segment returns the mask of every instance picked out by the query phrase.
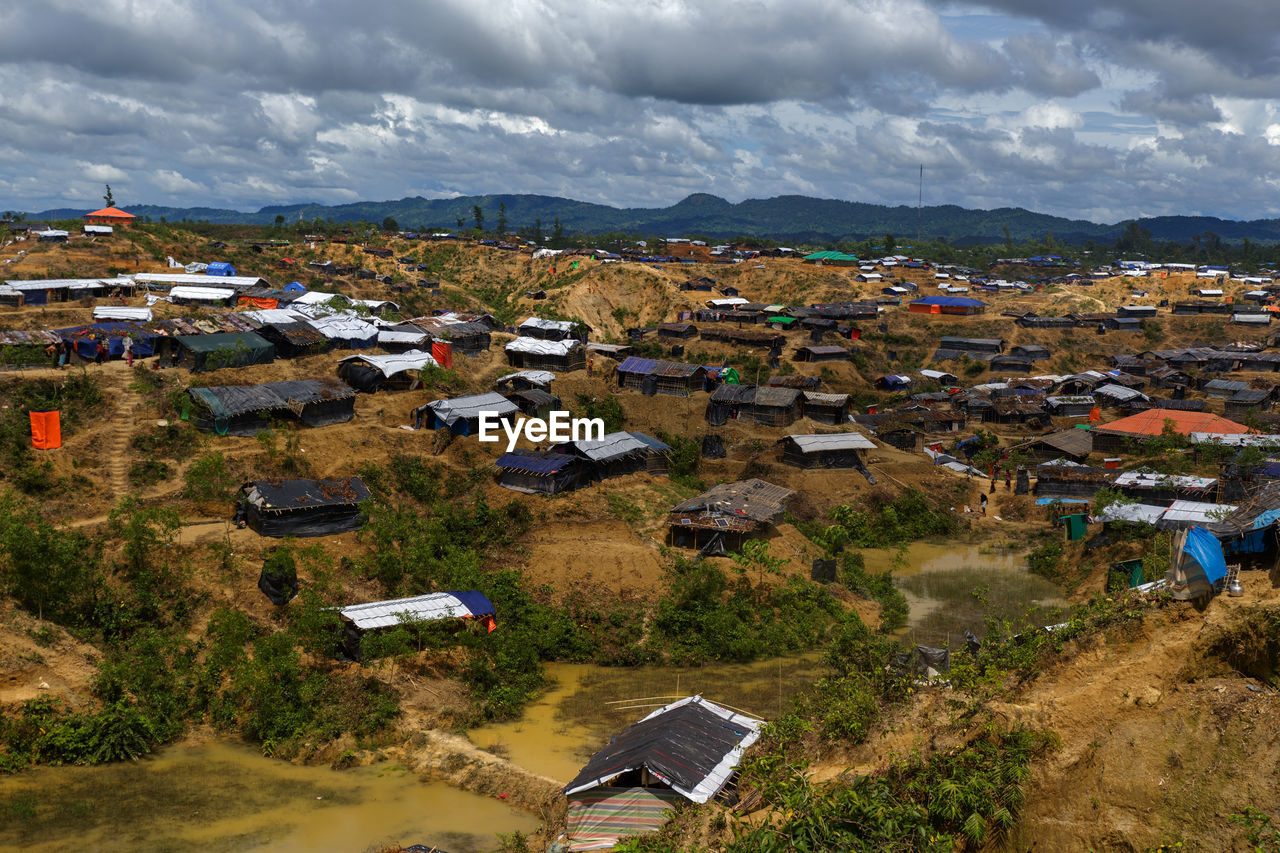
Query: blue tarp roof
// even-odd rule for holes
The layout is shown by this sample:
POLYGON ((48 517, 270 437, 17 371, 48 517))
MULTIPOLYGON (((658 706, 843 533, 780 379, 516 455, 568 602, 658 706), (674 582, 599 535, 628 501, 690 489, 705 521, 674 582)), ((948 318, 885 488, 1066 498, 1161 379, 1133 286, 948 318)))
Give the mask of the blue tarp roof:
POLYGON ((1204 528, 1192 527, 1188 532, 1183 552, 1192 557, 1200 566, 1209 582, 1214 583, 1225 576, 1227 572, 1222 546, 1216 536, 1204 528))
POLYGON ((913 301, 909 304, 937 305, 955 307, 985 307, 987 304, 979 300, 964 297, 940 296, 927 296, 913 301))
POLYGON ((508 453, 499 458, 495 463, 496 467, 542 474, 548 474, 555 473, 576 461, 576 457, 559 453, 528 454, 514 453, 508 453))
POLYGON ((653 437, 640 432, 632 431, 630 435, 645 444, 653 450, 664 451, 668 451, 671 449, 668 445, 653 437))

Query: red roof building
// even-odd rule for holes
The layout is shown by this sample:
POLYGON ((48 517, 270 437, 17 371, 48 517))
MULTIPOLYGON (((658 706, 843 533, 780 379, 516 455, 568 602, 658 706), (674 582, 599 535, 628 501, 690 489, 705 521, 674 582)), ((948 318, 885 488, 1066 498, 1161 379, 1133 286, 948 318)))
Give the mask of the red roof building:
POLYGON ((1171 422, 1173 431, 1185 437, 1192 433, 1247 434, 1257 432, 1243 425, 1211 413, 1156 408, 1140 412, 1094 428, 1095 443, 1094 448, 1103 452, 1121 451, 1126 440, 1138 441, 1162 435, 1166 422, 1171 422))
POLYGON ((114 207, 109 207, 86 214, 84 218, 87 224, 126 225, 132 222, 136 217, 132 214, 114 207))

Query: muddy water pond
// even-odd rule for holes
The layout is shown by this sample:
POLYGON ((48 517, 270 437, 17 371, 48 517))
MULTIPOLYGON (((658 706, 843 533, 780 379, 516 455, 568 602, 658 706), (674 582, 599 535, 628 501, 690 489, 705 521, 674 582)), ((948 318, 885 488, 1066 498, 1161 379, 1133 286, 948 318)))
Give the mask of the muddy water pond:
POLYGON ((557 685, 525 709, 521 720, 473 729, 468 734, 475 745, 495 752, 525 768, 564 783, 571 780, 594 752, 607 743, 610 736, 664 704, 699 692, 708 699, 771 720, 795 694, 824 674, 818 653, 747 664, 719 664, 686 668, 610 668, 584 664, 548 664, 547 672, 557 685))
POLYGON ((537 827, 536 818, 501 802, 436 783, 425 783, 401 768, 385 765, 337 771, 322 767, 300 767, 264 757, 247 746, 223 743, 168 748, 148 760, 90 768, 38 768, 0 779, 0 849, 32 851, 295 851, 363 851, 392 843, 437 845, 453 853, 492 850, 499 844, 494 833, 529 832, 537 827))
POLYGON ((1024 552, 963 543, 920 541, 898 550, 869 549, 862 552, 869 571, 890 572, 911 606, 907 625, 898 633, 906 643, 961 648, 966 627, 980 637, 984 634, 987 615, 1009 620, 1022 625, 1042 625, 1060 622, 1069 606, 1058 587, 1047 580, 1028 571, 1024 552))

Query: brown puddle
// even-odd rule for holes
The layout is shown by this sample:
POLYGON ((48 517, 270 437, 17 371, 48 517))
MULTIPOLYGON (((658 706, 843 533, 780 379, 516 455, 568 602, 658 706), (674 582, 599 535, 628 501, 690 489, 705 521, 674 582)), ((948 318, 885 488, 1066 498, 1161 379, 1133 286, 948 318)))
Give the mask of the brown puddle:
POLYGON ((911 607, 907 626, 897 633, 906 643, 957 648, 963 646, 963 633, 966 627, 982 638, 987 615, 1010 620, 1021 627, 1059 622, 1069 607, 1058 586, 1028 571, 1025 553, 952 542, 941 543, 920 541, 900 550, 867 549, 862 552, 868 571, 891 572, 911 607))
POLYGON ((664 704, 699 692, 708 699, 772 720, 789 699, 824 673, 819 653, 746 664, 715 664, 702 667, 677 668, 663 667, 612 668, 586 664, 548 664, 547 672, 558 684, 526 709, 520 720, 473 729, 467 734, 477 746, 495 751, 520 766, 566 783, 572 779, 595 751, 606 744, 610 736, 664 704))
POLYGON ((248 747, 224 743, 169 748, 143 761, 94 767, 37 768, 0 779, 0 848, 30 851, 156 851, 362 851, 393 843, 435 845, 455 853, 490 850, 499 845, 495 833, 532 832, 539 821, 506 804, 437 783, 424 783, 402 769, 387 764, 339 771, 321 767, 300 767, 264 757, 248 747))

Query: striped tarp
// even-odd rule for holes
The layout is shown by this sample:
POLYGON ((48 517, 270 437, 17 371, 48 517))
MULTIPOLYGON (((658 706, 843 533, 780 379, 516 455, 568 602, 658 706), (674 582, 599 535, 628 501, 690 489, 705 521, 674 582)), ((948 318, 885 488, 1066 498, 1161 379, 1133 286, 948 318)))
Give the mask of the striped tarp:
POLYGON ((573 851, 606 850, 613 848, 621 838, 657 832, 668 818, 667 812, 685 799, 670 789, 599 787, 571 795, 568 802, 567 831, 568 850, 573 851))

